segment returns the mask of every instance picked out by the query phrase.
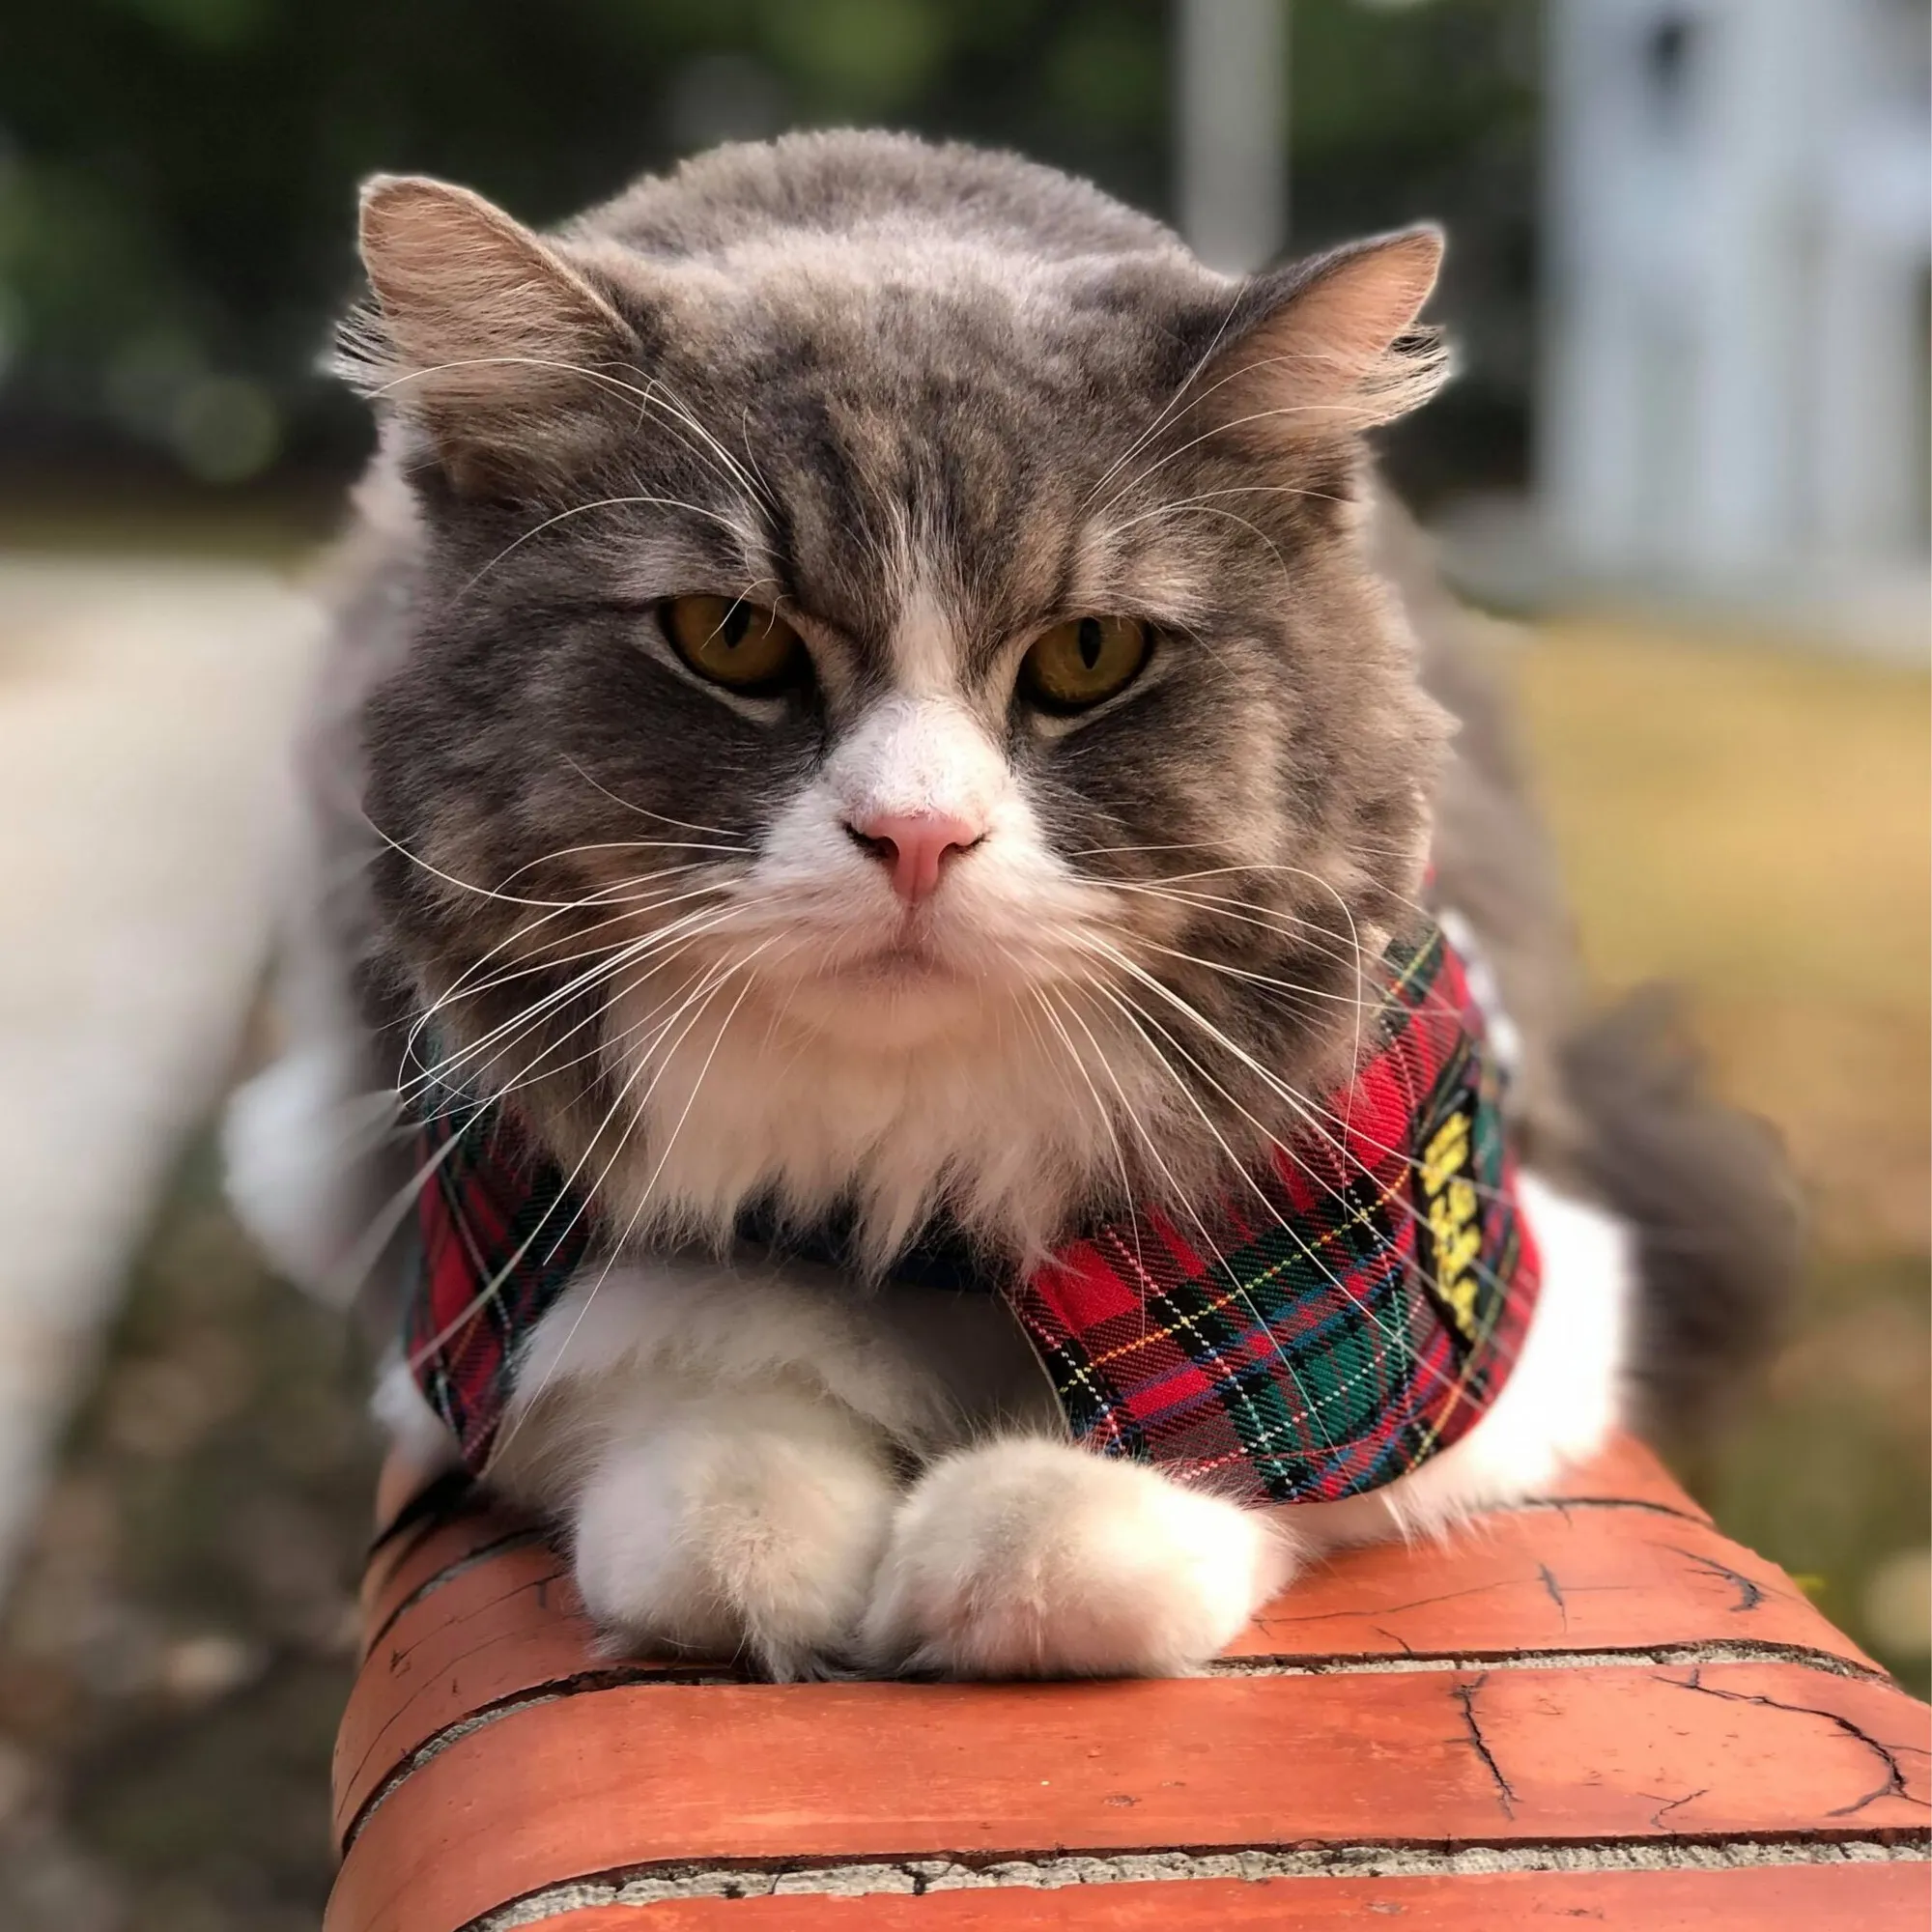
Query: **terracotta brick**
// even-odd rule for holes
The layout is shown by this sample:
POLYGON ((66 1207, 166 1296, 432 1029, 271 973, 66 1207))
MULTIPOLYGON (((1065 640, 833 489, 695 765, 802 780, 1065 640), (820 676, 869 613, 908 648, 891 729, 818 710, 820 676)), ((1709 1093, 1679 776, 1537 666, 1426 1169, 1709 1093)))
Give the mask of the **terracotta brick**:
MULTIPOLYGON (((526 1526, 481 1506, 412 1527, 378 1548, 364 1600, 373 1639, 338 1738, 337 1828, 351 1838, 328 1932, 458 1932, 478 1915, 579 1877, 719 1866, 761 1872, 861 1861, 1129 1857, 1144 1852, 1570 1845, 1613 1861, 1622 1847, 1773 1839, 1799 1851, 1828 1841, 1918 1839, 1927 1822, 1927 1711, 1896 1690, 1774 1567, 1719 1535, 1645 1450, 1626 1442, 1543 1505, 1493 1515, 1438 1547, 1350 1551, 1314 1570, 1240 1636, 1217 1672, 1189 1682, 1034 1686, 757 1685, 724 1667, 612 1661, 597 1652, 559 1557, 526 1526)), ((1447 1929, 1544 1919, 1702 1928, 1930 1924, 1923 1864, 1837 1863, 1231 1883, 1212 1878, 902 1895, 688 1899, 562 1916, 557 1932, 781 1928, 1153 1927, 1327 1923, 1367 1916, 1447 1929)))
POLYGON ((477 1556, 497 1547, 530 1541, 535 1533, 527 1522, 486 1507, 467 1509, 453 1520, 430 1520, 378 1545, 367 1567, 358 1597, 366 1638, 378 1633, 406 1602, 422 1589, 477 1556))
MULTIPOLYGON (((1664 1651, 1702 1643, 1807 1647, 1877 1669, 1817 1612, 1781 1572, 1695 1521, 1614 1508, 1503 1514, 1462 1532, 1419 1565, 1417 1552, 1393 1546, 1346 1552, 1314 1570, 1234 1641, 1230 1658, 1300 1663, 1396 1657, 1500 1658, 1531 1652, 1664 1651)), ((479 1561, 403 1612, 378 1641, 353 1695, 339 1735, 336 1778, 338 1834, 403 1759, 476 1709, 583 1679, 650 1678, 667 1667, 647 1662, 615 1663, 596 1650, 560 1559, 545 1545, 523 1545, 479 1561)))
POLYGON ((668 1901, 646 1907, 594 1907, 542 1919, 527 1932, 1007 1932, 1019 1927, 1056 1928, 1063 1932, 1253 1932, 1387 1924, 1398 1932, 1493 1932, 1501 1926, 1589 1926, 1599 1932, 1922 1932, 1932 1918, 1932 1885, 1922 1864, 1766 1866, 1714 1871, 1608 1871, 1407 1876, 1370 1880, 1319 1878, 1086 1886, 1047 1891, 1009 1889, 851 1899, 807 1897, 668 1901))
POLYGON ((654 1863, 1039 1857, 1068 1850, 1105 1855, 1157 1848, 1666 1841, 1676 1837, 1872 1837, 1925 1826, 1927 1712, 1887 1684, 1780 1663, 1370 1673, 1051 1686, 630 1685, 521 1708, 448 1745, 384 1799, 351 1847, 333 1908, 332 1932, 453 1932, 488 1907, 570 1877, 654 1863))
POLYGON ((1635 1437, 1627 1435, 1615 1436, 1596 1458, 1566 1472, 1546 1492, 1553 1501, 1623 1501, 1710 1522, 1708 1512, 1686 1493, 1653 1451, 1635 1437))

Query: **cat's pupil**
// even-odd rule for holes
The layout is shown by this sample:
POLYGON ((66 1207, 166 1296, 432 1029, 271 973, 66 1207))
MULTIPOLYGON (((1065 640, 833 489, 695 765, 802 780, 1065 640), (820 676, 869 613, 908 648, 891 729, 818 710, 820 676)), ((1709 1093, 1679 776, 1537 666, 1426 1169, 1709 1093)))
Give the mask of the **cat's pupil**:
POLYGON ((749 607, 741 601, 732 604, 727 610, 719 628, 724 641, 727 648, 734 647, 741 642, 750 626, 751 614, 749 607))
POLYGON ((1080 621, 1077 636, 1078 649, 1085 668, 1091 671, 1096 668, 1104 645, 1102 628, 1098 618, 1089 617, 1080 621))

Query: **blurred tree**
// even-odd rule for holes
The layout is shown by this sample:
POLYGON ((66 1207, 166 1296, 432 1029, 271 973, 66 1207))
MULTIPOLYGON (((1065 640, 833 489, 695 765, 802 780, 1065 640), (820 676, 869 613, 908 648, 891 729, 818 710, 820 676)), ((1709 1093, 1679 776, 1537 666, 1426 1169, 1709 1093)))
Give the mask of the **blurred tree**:
MULTIPOLYGON (((69 0, 65 6, 14 5, 0 22, 0 427, 14 457, 121 458, 144 449, 213 484, 351 461, 367 432, 312 369, 330 317, 354 286, 351 210, 356 179, 377 168, 425 170, 469 182, 533 221, 554 219, 694 148, 794 126, 873 122, 1019 148, 1158 211, 1167 204, 1167 10, 1162 0, 555 0, 539 10, 509 0, 69 0)), ((1530 60, 1523 50, 1535 0, 1448 0, 1393 11, 1348 0, 1296 0, 1292 64, 1297 241, 1439 212, 1485 237, 1466 259, 1508 269, 1500 317, 1520 306, 1529 206, 1530 60)))

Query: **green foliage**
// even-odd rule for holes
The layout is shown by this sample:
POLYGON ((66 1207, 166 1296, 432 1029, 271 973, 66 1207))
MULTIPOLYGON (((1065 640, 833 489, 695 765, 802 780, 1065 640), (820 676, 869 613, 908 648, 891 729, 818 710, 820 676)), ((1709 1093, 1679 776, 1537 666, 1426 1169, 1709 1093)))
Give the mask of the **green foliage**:
MULTIPOLYGON (((419 169, 468 181, 534 221, 555 219, 693 147, 792 126, 882 123, 1008 146, 1070 168, 1159 212, 1168 195, 1168 11, 1165 0, 555 0, 537 8, 520 0, 69 0, 62 7, 10 7, 0 18, 0 415, 17 447, 151 448, 208 480, 242 480, 272 463, 343 462, 365 433, 355 412, 312 372, 331 316, 355 286, 351 212, 356 179, 376 169, 419 169)), ((1535 0, 1447 0, 1392 13, 1347 0, 1293 0, 1295 210, 1302 232, 1316 238, 1433 210, 1528 111, 1517 45, 1535 0)), ((1489 226, 1517 220, 1527 193, 1476 196, 1489 226)))
POLYGON ((854 116, 889 116, 906 111, 932 83, 950 49, 954 20, 938 0, 774 0, 761 11, 764 42, 808 95, 854 116))

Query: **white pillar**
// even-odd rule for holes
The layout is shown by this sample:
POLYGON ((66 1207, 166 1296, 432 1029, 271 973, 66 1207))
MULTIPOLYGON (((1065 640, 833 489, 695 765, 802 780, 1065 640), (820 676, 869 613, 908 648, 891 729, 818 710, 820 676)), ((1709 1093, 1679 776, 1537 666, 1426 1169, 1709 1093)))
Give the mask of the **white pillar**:
POLYGON ((1182 233, 1208 266, 1233 272, 1254 270, 1280 252, 1287 239, 1287 0, 1175 0, 1177 200, 1182 233))
POLYGON ((1690 400, 1695 425, 1684 562, 1716 583, 1748 583, 1764 568, 1789 565, 1798 536, 1796 440, 1804 293, 1801 285, 1798 174, 1812 106, 1804 0, 1730 0, 1713 12, 1700 117, 1705 186, 1698 342, 1690 400))
POLYGON ((1816 357, 1815 533, 1822 554, 1833 563, 1891 562, 1909 558, 1923 546, 1920 477, 1916 473, 1925 446, 1914 419, 1923 407, 1923 342, 1919 306, 1922 267, 1882 240, 1839 231, 1830 237, 1820 266, 1821 327, 1816 357))
POLYGON ((1646 311, 1652 292, 1635 257, 1646 237, 1633 232, 1632 198, 1642 190, 1632 178, 1635 120, 1640 112, 1633 9, 1623 0, 1559 0, 1548 10, 1543 231, 1544 266, 1541 390, 1537 428, 1539 484, 1545 524, 1565 564, 1597 576, 1618 576, 1642 564, 1646 533, 1646 311))

